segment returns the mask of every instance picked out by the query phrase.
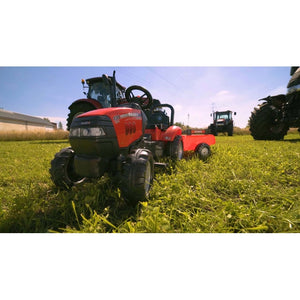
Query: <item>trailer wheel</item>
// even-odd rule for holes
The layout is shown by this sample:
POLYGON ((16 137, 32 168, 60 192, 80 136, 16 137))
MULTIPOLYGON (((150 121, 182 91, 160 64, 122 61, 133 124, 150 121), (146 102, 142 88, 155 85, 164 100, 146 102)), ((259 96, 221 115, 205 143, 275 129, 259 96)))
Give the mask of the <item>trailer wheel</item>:
POLYGON ((153 157, 151 152, 145 149, 137 149, 134 153, 130 154, 126 160, 123 166, 120 188, 122 194, 128 204, 135 205, 140 201, 144 201, 148 197, 151 186, 153 182, 154 172, 154 164, 153 157))
POLYGON ((74 151, 69 147, 61 150, 60 152, 56 153, 54 158, 51 162, 51 167, 49 170, 52 180, 57 187, 64 189, 69 189, 73 186, 84 182, 87 178, 79 176, 75 173, 73 167, 74 155, 74 151))
POLYGON ((176 136, 173 141, 169 143, 169 155, 171 159, 177 161, 177 160, 181 160, 183 157, 183 146, 182 137, 180 136, 176 136))
POLYGON ((87 102, 82 102, 70 106, 70 113, 68 114, 67 123, 67 130, 70 130, 70 127, 72 122, 75 117, 83 113, 96 109, 96 107, 91 104, 87 102))
POLYGON ((197 153, 199 159, 203 160, 204 162, 211 154, 211 149, 209 145, 205 143, 202 143, 197 147, 195 152, 197 153))

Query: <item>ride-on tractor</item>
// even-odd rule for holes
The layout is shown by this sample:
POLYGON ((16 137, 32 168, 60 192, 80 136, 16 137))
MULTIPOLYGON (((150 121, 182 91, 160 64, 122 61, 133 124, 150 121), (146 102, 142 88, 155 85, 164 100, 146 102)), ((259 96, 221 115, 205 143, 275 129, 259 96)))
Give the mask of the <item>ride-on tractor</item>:
POLYGON ((255 140, 282 140, 287 133, 290 127, 298 127, 298 131, 300 131, 300 67, 291 67, 290 75, 292 76, 287 86, 287 94, 281 94, 273 96, 269 96, 258 100, 263 102, 258 108, 254 108, 254 110, 251 114, 249 121, 250 129, 251 134, 255 140))
MULTIPOLYGON (((154 168, 160 157, 169 157, 174 160, 180 160, 186 152, 193 151, 200 159, 204 160, 211 155, 210 145, 215 144, 215 137, 211 135, 183 135, 180 127, 174 125, 174 108, 168 104, 161 104, 159 100, 153 99, 149 91, 139 86, 132 86, 126 89, 124 99, 116 95, 117 85, 114 73, 109 82, 113 85, 111 97, 107 97, 110 107, 96 109, 74 116, 73 120, 70 125, 69 139, 71 147, 66 148, 57 153, 51 163, 50 173, 53 181, 59 188, 70 188, 83 182, 90 178, 99 178, 106 173, 117 180, 120 190, 125 200, 130 203, 135 204, 139 201, 143 201, 148 195, 154 176, 154 168), (164 109, 170 110, 170 118, 164 109)), ((90 90, 87 95, 93 95, 90 90)))
POLYGON ((227 132, 229 137, 233 135, 233 123, 232 114, 236 115, 236 112, 232 113, 234 112, 228 110, 226 111, 218 111, 214 112, 209 116, 213 116, 213 123, 209 125, 208 130, 208 132, 216 136, 217 136, 219 132, 225 133, 226 132, 227 132))

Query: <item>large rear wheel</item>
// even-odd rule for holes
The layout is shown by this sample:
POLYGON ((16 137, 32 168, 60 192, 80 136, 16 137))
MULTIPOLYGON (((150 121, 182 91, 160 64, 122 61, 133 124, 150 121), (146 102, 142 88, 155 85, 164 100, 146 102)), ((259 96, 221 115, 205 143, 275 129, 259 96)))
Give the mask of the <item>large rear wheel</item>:
POLYGON ((72 122, 75 117, 83 113, 96 109, 97 108, 93 105, 87 102, 81 102, 70 106, 70 113, 68 114, 67 123, 67 130, 70 130, 70 127, 72 122))
POLYGON ((250 130, 251 134, 255 140, 282 140, 287 133, 289 126, 285 123, 280 121, 280 111, 274 106, 267 103, 263 103, 259 109, 255 108, 251 115, 249 120, 250 130))

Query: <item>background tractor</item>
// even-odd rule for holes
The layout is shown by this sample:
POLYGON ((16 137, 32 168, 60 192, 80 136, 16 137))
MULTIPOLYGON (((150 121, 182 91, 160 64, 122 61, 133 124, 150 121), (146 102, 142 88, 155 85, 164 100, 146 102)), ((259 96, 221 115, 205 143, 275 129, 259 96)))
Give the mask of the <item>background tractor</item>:
POLYGON ((213 116, 213 123, 209 125, 208 130, 208 132, 217 136, 219 132, 225 133, 226 132, 227 132, 229 137, 233 135, 233 121, 232 114, 236 115, 236 112, 232 113, 234 112, 228 110, 226 111, 218 111, 214 112, 209 116, 213 116))
POLYGON ((298 131, 300 131, 300 67, 291 67, 290 75, 292 76, 287 86, 287 94, 281 94, 260 99, 259 101, 263 101, 258 108, 254 108, 254 110, 251 114, 249 121, 250 129, 251 134, 255 140, 282 140, 287 133, 290 127, 298 127, 298 131))
MULTIPOLYGON (((128 203, 134 204, 147 198, 154 176, 154 165, 163 165, 157 161, 164 156, 176 161, 182 159, 185 152, 194 152, 201 160, 206 160, 211 154, 210 145, 215 143, 214 135, 183 135, 180 127, 174 125, 174 108, 168 104, 161 104, 159 100, 153 98, 149 91, 142 87, 134 85, 126 89, 125 93, 116 82, 114 73, 113 77, 103 76, 93 82, 87 80, 89 87, 88 96, 93 96, 94 84, 101 82, 102 86, 113 92, 103 99, 109 100, 102 108, 94 109, 90 106, 86 106, 89 111, 82 113, 73 109, 78 104, 82 105, 90 104, 90 100, 99 101, 91 98, 76 101, 72 104, 69 119, 73 116, 70 126, 69 140, 71 147, 65 148, 56 154, 51 163, 50 173, 53 181, 59 188, 70 188, 75 185, 81 184, 90 178, 99 178, 105 174, 115 178, 118 183, 121 193, 128 203), (118 85, 120 93, 117 97, 118 85), (125 99, 120 96, 124 95, 125 99)), ((98 105, 95 101, 91 103, 98 105)))
POLYGON ((108 76, 104 74, 100 77, 91 78, 86 80, 82 79, 82 84, 84 89, 88 88, 88 92, 83 91, 87 98, 78 99, 72 103, 69 107, 70 112, 69 112, 67 120, 67 130, 70 130, 70 128, 73 118, 83 113, 91 110, 110 107, 114 107, 122 103, 125 99, 125 89, 127 89, 117 82, 115 76, 115 71, 112 76, 108 76))

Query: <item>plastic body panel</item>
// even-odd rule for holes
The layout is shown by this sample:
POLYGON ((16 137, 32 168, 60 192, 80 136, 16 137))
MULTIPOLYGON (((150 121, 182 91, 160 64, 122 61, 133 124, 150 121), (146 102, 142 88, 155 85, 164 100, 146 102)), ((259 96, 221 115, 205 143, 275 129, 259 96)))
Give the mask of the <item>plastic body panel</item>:
POLYGON ((87 112, 78 116, 78 119, 96 116, 107 116, 111 121, 114 127, 119 147, 120 148, 124 148, 128 147, 134 143, 142 138, 144 133, 143 117, 141 110, 125 107, 115 107, 109 108, 99 109, 87 112))
POLYGON ((68 107, 70 110, 72 106, 79 103, 89 103, 95 107, 95 109, 101 109, 102 107, 102 105, 100 104, 101 103, 93 99, 79 99, 75 101, 68 107))
POLYGON ((182 130, 180 127, 176 126, 171 126, 165 131, 163 131, 156 127, 157 128, 151 129, 146 129, 145 132, 146 134, 150 134, 151 136, 152 141, 162 141, 169 142, 174 140, 177 135, 181 135, 182 134, 182 130))
POLYGON ((198 145, 205 143, 209 145, 210 146, 214 144, 215 144, 215 136, 211 134, 207 134, 209 135, 182 135, 182 138, 184 151, 195 151, 198 145))

